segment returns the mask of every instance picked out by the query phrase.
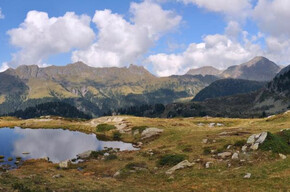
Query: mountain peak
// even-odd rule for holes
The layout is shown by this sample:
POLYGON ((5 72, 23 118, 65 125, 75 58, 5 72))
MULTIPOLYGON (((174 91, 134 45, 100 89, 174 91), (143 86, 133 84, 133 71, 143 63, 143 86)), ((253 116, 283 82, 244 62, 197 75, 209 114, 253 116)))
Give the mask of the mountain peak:
POLYGON ((203 67, 202 67, 194 69, 191 69, 185 74, 190 75, 204 75, 202 76, 209 75, 216 75, 216 76, 220 74, 221 72, 221 71, 212 66, 205 66, 203 67))
POLYGON ((228 78, 228 77, 242 79, 258 81, 269 81, 273 79, 280 70, 280 68, 278 65, 266 58, 261 56, 256 56, 258 57, 255 57, 249 61, 240 65, 232 66, 225 70, 222 74, 223 77, 228 78))

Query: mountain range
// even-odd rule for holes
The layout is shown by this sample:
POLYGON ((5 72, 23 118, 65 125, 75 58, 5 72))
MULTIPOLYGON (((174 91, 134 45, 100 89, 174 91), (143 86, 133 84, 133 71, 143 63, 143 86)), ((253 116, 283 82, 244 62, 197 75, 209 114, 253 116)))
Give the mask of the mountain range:
MULTIPOLYGON (((213 97, 213 95, 216 94, 214 91, 211 92, 215 94, 209 94, 212 98, 206 99, 200 102, 193 101, 181 103, 175 103, 167 105, 163 112, 160 116, 165 117, 174 117, 181 116, 186 117, 199 116, 203 116, 207 115, 211 116, 234 117, 239 117, 237 118, 246 117, 246 118, 253 117, 258 117, 271 115, 284 112, 290 109, 290 65, 276 75, 273 80, 269 82, 262 88, 256 91, 251 92, 242 94, 236 94, 228 96, 220 97, 213 97)), ((216 81, 208 87, 215 87, 216 81)), ((204 90, 200 92, 208 93, 207 88, 204 90)))
MULTIPOLYGON (((161 104, 166 105, 172 103, 190 101, 202 90, 217 80, 230 77, 233 78, 250 79, 254 79, 258 81, 265 81, 276 75, 280 71, 280 67, 271 61, 263 57, 257 57, 247 63, 231 67, 224 71, 215 70, 211 67, 205 67, 200 70, 192 70, 184 75, 175 75, 167 77, 157 77, 152 74, 143 67, 134 65, 127 67, 119 68, 115 67, 103 68, 97 68, 91 67, 81 62, 65 65, 67 66, 53 66, 41 68, 36 65, 23 65, 15 69, 10 68, 4 72, 0 73, 0 115, 11 113, 33 107, 43 103, 54 102, 64 102, 73 106, 84 113, 94 117, 103 115, 121 108, 126 108, 135 106, 161 104)), ((255 83, 228 79, 226 84, 233 85, 231 94, 210 95, 209 98, 250 92, 259 88, 261 84, 257 82, 255 83), (238 85, 244 84, 245 91, 241 91, 241 87, 237 86, 233 83, 238 81, 238 85)), ((226 90, 224 86, 218 88, 226 90)), ((266 97, 262 94, 261 98, 266 97)))
POLYGON ((258 56, 245 63, 228 67, 227 69, 223 71, 215 68, 211 66, 203 67, 195 69, 192 69, 187 72, 187 74, 196 75, 196 74, 207 75, 213 75, 217 76, 221 78, 227 78, 242 79, 256 81, 271 81, 281 69, 281 67, 276 64, 265 57, 258 56))
POLYGON ((10 69, 0 74, 0 114, 9 113, 19 110, 23 110, 28 107, 32 107, 38 104, 49 102, 60 101, 68 103, 76 107, 80 110, 93 116, 99 116, 106 112, 119 108, 137 105, 158 103, 167 104, 179 99, 188 98, 192 98, 202 89, 219 78, 213 76, 189 75, 165 77, 157 77, 153 75, 144 68, 139 66, 131 65, 127 68, 119 68, 115 67, 107 68, 98 68, 90 67, 83 63, 78 62, 64 66, 52 66, 44 68, 40 68, 36 65, 27 66, 23 65, 15 69, 10 69))

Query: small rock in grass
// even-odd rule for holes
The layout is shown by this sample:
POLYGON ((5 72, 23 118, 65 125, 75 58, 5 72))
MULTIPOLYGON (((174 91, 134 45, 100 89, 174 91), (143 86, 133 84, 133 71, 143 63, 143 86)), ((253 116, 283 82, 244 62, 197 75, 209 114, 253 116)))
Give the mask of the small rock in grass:
POLYGON ((250 136, 247 141, 247 144, 253 144, 255 142, 255 138, 256 134, 254 134, 250 136))
POLYGON ((285 159, 287 158, 286 155, 279 153, 280 158, 284 160, 285 159))
POLYGON ((230 149, 232 146, 233 145, 229 145, 228 144, 227 149, 230 149))
POLYGON ((230 152, 225 152, 221 153, 218 153, 218 157, 221 157, 223 159, 232 155, 232 153, 230 152))
POLYGON ((191 167, 196 163, 191 163, 187 160, 185 160, 179 163, 173 167, 166 171, 166 175, 167 173, 168 175, 173 174, 176 170, 183 169, 187 167, 191 167))
POLYGON ((262 144, 265 140, 268 134, 266 133, 268 132, 262 132, 256 142, 257 143, 262 144))
POLYGON ((53 175, 52 178, 59 178, 64 177, 60 174, 55 174, 57 175, 53 175))
POLYGON ((254 143, 250 148, 253 150, 258 150, 259 146, 259 143, 254 143))
POLYGON ((69 160, 65 160, 67 161, 63 161, 59 163, 59 167, 61 168, 65 168, 63 169, 68 168, 69 168, 70 164, 71 166, 71 161, 69 160))
POLYGON ((233 161, 234 160, 238 160, 239 158, 239 157, 238 153, 234 153, 232 156, 233 161))
POLYGON ((209 139, 204 139, 203 138, 202 143, 207 144, 208 140, 209 139))
POLYGON ((244 153, 247 149, 247 146, 245 144, 242 148, 242 150, 244 153))
POLYGON ((251 177, 251 173, 247 173, 244 177, 245 179, 249 179, 251 177))
POLYGON ((211 167, 209 166, 213 163, 211 162, 207 162, 205 165, 206 170, 207 169, 211 167))

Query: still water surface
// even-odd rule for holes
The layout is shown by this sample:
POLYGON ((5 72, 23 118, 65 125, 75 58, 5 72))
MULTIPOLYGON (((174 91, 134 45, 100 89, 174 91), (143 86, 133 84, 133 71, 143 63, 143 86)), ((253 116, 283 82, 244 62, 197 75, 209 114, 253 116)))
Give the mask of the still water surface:
POLYGON ((22 157, 23 160, 32 159, 36 159, 45 157, 49 157, 50 161, 57 163, 64 160, 76 158, 76 155, 89 150, 93 150, 98 151, 102 150, 106 147, 119 148, 121 151, 126 150, 136 150, 131 144, 118 141, 104 141, 98 140, 95 134, 86 134, 81 132, 65 130, 61 129, 24 129, 17 127, 12 129, 10 128, 0 128, 0 156, 4 156, 4 159, 0 160, 5 162, 0 162, 0 164, 14 164, 16 157, 22 157), (8 161, 9 156, 13 158, 13 161, 9 162, 8 161))

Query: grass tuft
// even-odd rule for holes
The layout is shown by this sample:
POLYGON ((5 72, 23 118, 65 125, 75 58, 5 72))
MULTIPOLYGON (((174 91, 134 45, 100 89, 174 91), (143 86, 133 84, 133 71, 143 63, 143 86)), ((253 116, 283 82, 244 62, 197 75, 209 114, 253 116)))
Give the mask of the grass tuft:
POLYGON ((168 165, 169 166, 173 166, 179 163, 184 160, 185 160, 186 156, 182 154, 168 154, 163 156, 162 156, 159 161, 158 164, 162 166, 168 165))
POLYGON ((113 125, 105 124, 99 124, 97 127, 96 131, 99 132, 106 132, 112 130, 117 128, 113 125))

